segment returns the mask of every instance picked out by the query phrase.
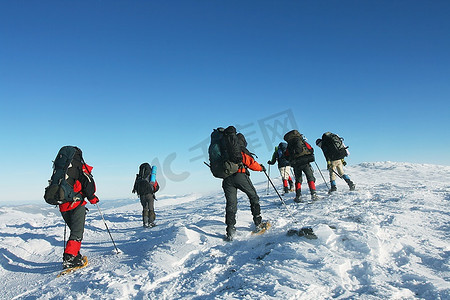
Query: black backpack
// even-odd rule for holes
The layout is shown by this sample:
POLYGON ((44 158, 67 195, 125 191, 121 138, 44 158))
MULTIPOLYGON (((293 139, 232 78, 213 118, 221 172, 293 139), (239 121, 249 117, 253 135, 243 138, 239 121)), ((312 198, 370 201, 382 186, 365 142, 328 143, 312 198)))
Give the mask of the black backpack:
POLYGON ((152 170, 151 166, 147 163, 144 163, 140 165, 139 170, 139 174, 136 174, 136 179, 134 189, 137 193, 139 195, 144 195, 155 192, 154 191, 154 189, 151 183, 150 184, 150 179, 152 170))
POLYGON ((303 135, 296 130, 292 130, 284 135, 284 140, 288 143, 287 147, 288 159, 291 164, 304 164, 315 161, 314 155, 314 151, 312 147, 305 141, 303 135))
POLYGON ((213 175, 218 178, 225 178, 237 172, 242 161, 241 146, 236 134, 236 130, 233 126, 229 126, 227 129, 221 128, 214 129, 211 135, 211 142, 208 150, 210 165, 210 169, 213 175))
POLYGON ((45 188, 44 198, 47 203, 53 205, 59 205, 67 202, 80 201, 84 198, 80 193, 75 193, 73 189, 75 182, 78 178, 74 175, 79 173, 77 170, 82 170, 82 165, 84 162, 82 158, 82 153, 79 148, 72 146, 64 146, 59 151, 53 163, 53 172, 48 184, 50 185, 45 188))
POLYGON ((325 157, 329 160, 337 160, 345 158, 348 154, 347 150, 345 149, 349 148, 345 146, 343 142, 344 139, 340 137, 336 134, 329 132, 327 132, 322 135, 322 143, 321 147, 324 153, 325 157))

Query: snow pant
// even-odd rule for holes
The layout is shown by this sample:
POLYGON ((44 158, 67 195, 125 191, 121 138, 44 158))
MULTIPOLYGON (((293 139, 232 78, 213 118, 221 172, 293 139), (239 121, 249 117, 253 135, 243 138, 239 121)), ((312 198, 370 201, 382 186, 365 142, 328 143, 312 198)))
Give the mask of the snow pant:
POLYGON ((291 167, 289 166, 285 166, 283 167, 279 167, 279 171, 282 178, 284 191, 287 192, 291 189, 293 188, 293 183, 290 175, 291 173, 291 167))
POLYGON ((84 205, 80 205, 74 209, 67 211, 61 213, 63 218, 70 230, 69 238, 64 252, 75 256, 78 254, 81 247, 81 242, 83 238, 86 214, 86 208, 84 205))
POLYGON ((302 173, 304 173, 307 179, 308 185, 311 193, 315 192, 315 179, 313 170, 309 162, 308 164, 298 165, 293 165, 294 172, 296 184, 296 190, 297 194, 300 194, 301 192, 302 177, 302 173))
POLYGON ((262 219, 260 209, 259 198, 255 189, 251 181, 249 176, 244 173, 236 173, 224 179, 222 183, 222 187, 224 191, 226 200, 226 209, 225 222, 227 226, 227 232, 229 228, 233 230, 236 223, 237 203, 237 191, 238 189, 245 193, 248 197, 250 202, 250 207, 254 222, 257 227, 260 224, 262 219))
POLYGON ((154 195, 151 193, 143 195, 141 195, 140 198, 141 205, 143 206, 143 210, 142 214, 143 218, 143 224, 144 226, 154 222, 156 218, 156 216, 154 210, 154 195))
POLYGON ((329 169, 330 181, 331 187, 331 191, 336 191, 336 184, 335 179, 336 181, 336 175, 334 171, 333 172, 334 168, 336 171, 348 185, 350 189, 350 190, 354 190, 355 186, 353 182, 350 180, 349 176, 345 174, 343 167, 343 163, 342 160, 333 160, 335 161, 331 161, 331 166, 329 169))
POLYGON ((336 175, 333 169, 335 169, 338 174, 342 177, 345 173, 344 172, 342 160, 333 160, 335 161, 331 161, 331 167, 329 168, 330 182, 332 182, 336 180, 336 175))
POLYGON ((281 176, 284 182, 284 180, 289 180, 290 178, 291 168, 290 166, 286 166, 284 167, 279 167, 279 171, 281 176))

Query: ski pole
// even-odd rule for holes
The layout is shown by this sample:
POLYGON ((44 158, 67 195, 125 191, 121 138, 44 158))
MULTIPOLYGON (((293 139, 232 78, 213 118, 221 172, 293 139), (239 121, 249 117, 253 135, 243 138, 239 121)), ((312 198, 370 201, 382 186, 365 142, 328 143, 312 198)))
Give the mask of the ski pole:
POLYGON ((106 228, 108 232, 112 242, 116 250, 117 254, 119 254, 119 251, 113 239, 109 229, 104 218, 102 213, 99 207, 98 202, 96 205, 100 214, 102 218, 106 228))
MULTIPOLYGON (((270 194, 269 193, 269 180, 268 178, 267 184, 266 195, 270 194)), ((270 165, 269 163, 268 171, 269 175, 268 175, 270 178, 270 165)))
POLYGON ((314 161, 320 174, 321 174, 321 178, 322 177, 327 188, 328 190, 329 188, 323 175, 317 163, 317 162, 314 161))
POLYGON ((284 201, 274 185, 272 181, 266 172, 265 170, 264 173, 268 179, 268 181, 269 181, 276 192, 282 203, 288 212, 293 221, 293 222, 297 224, 299 222, 297 222, 292 214, 284 201))

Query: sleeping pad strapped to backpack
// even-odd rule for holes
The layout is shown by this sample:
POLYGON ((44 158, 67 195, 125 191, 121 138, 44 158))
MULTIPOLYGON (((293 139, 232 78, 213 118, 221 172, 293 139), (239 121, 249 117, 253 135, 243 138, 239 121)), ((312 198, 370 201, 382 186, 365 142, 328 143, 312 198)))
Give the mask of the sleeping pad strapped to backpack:
MULTIPOLYGON (((139 195, 145 195, 154 192, 154 188, 151 182, 152 182, 152 168, 148 163, 144 163, 140 165, 139 170, 139 174, 136 175, 136 180, 134 189, 137 193, 139 195)), ((155 170, 156 172, 156 168, 154 168, 155 170)))

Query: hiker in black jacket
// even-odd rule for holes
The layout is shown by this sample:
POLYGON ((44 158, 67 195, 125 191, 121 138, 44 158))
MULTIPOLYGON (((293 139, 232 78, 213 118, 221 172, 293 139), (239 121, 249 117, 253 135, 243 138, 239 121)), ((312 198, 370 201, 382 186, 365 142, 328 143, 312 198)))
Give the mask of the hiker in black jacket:
POLYGON ((282 142, 277 146, 276 145, 275 150, 272 156, 272 159, 268 161, 268 165, 274 165, 277 160, 278 162, 278 168, 283 181, 283 185, 284 193, 288 193, 294 189, 294 184, 290 175, 291 173, 291 168, 290 164, 285 155, 285 152, 287 148, 287 143, 282 142))

